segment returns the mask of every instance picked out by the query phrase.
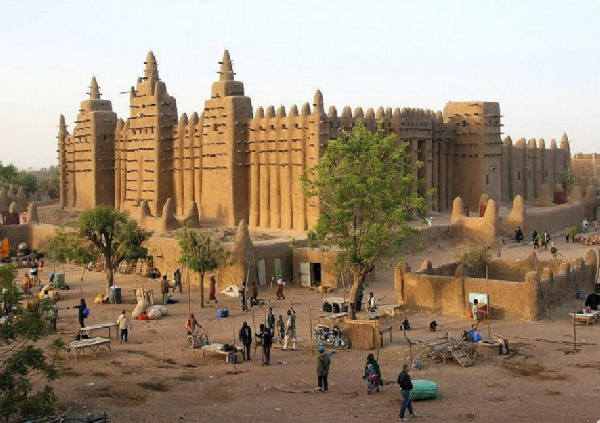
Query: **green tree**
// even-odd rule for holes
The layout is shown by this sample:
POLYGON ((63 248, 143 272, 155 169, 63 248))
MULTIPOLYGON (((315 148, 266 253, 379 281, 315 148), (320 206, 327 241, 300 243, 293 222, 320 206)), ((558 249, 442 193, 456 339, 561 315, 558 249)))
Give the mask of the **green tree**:
POLYGON ((38 190, 39 193, 50 198, 54 200, 59 198, 59 179, 58 175, 50 175, 44 179, 39 183, 38 190))
MULTIPOLYGON (((17 276, 16 268, 10 265, 0 266, 0 284, 3 294, 3 305, 7 313, 5 320, 0 326, 0 415, 6 423, 50 416, 56 411, 57 399, 49 382, 58 377, 54 359, 57 355, 47 356, 42 348, 36 347, 36 342, 50 333, 50 326, 47 317, 52 310, 53 305, 51 300, 35 301, 24 306, 19 303, 19 293, 14 282, 17 276)), ((46 352, 56 352, 65 345, 59 338, 50 344, 46 352)))
POLYGON ((83 211, 78 220, 79 235, 83 238, 89 240, 93 248, 91 252, 97 255, 103 255, 105 262, 105 270, 107 281, 107 294, 114 283, 114 271, 123 260, 132 261, 147 257, 147 248, 143 247, 143 243, 150 238, 152 232, 145 231, 138 226, 136 222, 132 220, 124 213, 109 207, 100 207, 83 211))
POLYGON ((558 173, 557 178, 558 181, 562 186, 565 192, 570 192, 571 188, 576 184, 576 178, 572 171, 571 167, 567 166, 563 166, 558 173))
POLYGON ((430 190, 421 195, 424 190, 424 180, 417 178, 418 169, 422 167, 422 162, 413 161, 408 149, 408 143, 398 141, 395 135, 385 136, 381 124, 375 133, 366 128, 364 121, 359 119, 351 130, 343 133, 340 138, 329 142, 327 150, 316 167, 307 170, 302 178, 304 192, 307 197, 317 199, 320 210, 319 218, 315 226, 308 234, 310 239, 325 248, 338 247, 338 264, 341 269, 347 269, 353 274, 353 282, 350 292, 350 318, 355 318, 354 302, 358 291, 363 284, 367 273, 377 261, 397 255, 405 244, 406 235, 411 231, 408 221, 417 216, 424 216, 430 204, 425 198, 433 195, 434 191, 430 190))
POLYGON ((458 257, 458 262, 463 265, 471 276, 478 277, 483 277, 485 270, 491 259, 491 251, 492 245, 484 245, 482 246, 475 246, 462 253, 458 257))
POLYGON ((37 178, 29 172, 25 171, 20 171, 17 175, 12 186, 15 190, 19 187, 23 187, 27 195, 31 194, 37 191, 37 178))
POLYGON ((18 169, 12 164, 4 165, 0 161, 0 186, 9 187, 13 186, 15 182, 18 173, 18 169))
POLYGON ((44 248, 48 253, 53 262, 62 264, 71 263, 77 265, 82 266, 82 273, 80 279, 80 292, 83 293, 83 284, 86 267, 90 262, 94 262, 97 258, 98 254, 95 247, 89 239, 81 237, 75 232, 65 230, 65 228, 60 227, 53 236, 48 239, 44 248))
POLYGON ((200 301, 200 308, 204 307, 204 280, 206 272, 217 269, 219 265, 224 263, 230 258, 230 252, 225 251, 223 247, 218 240, 211 238, 208 234, 191 230, 185 226, 179 235, 179 243, 181 250, 180 258, 179 262, 189 269, 199 273, 200 301))

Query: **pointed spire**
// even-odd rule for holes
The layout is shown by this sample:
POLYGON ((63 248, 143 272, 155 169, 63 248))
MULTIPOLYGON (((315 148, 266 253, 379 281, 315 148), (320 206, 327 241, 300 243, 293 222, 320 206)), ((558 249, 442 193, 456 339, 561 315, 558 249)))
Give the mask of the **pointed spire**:
POLYGON ((222 62, 218 62, 221 64, 220 73, 220 81, 234 81, 234 74, 230 57, 228 50, 224 51, 222 62))
POLYGON ((64 115, 61 114, 59 120, 59 137, 63 137, 67 135, 68 134, 66 125, 64 115))
POLYGON ((155 80, 159 79, 158 72, 157 63, 154 55, 152 51, 149 51, 145 62, 146 65, 145 70, 145 75, 144 75, 146 79, 155 79, 155 80))
POLYGON ((290 109, 289 112, 289 117, 294 117, 298 116, 298 108, 296 104, 293 104, 290 109))
POLYGON ((318 107, 322 109, 323 107, 323 96, 320 90, 318 89, 317 89, 314 95, 314 102, 313 106, 316 108, 318 107))
POLYGON ((91 81, 90 90, 90 99, 100 99, 100 94, 98 85, 95 76, 93 76, 91 81))
POLYGON ((566 132, 564 132, 561 139, 560 144, 560 148, 568 148, 569 146, 569 141, 566 132))

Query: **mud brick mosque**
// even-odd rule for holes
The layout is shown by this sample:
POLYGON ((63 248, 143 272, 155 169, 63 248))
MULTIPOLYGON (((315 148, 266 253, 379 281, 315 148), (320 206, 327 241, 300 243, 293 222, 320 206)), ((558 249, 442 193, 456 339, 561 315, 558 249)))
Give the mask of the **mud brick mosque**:
POLYGON ((72 133, 68 132, 65 118, 61 114, 58 138, 61 207, 80 210, 106 204, 136 216, 161 217, 167 208, 178 218, 195 214, 200 221, 220 225, 235 226, 244 218, 249 227, 306 230, 316 222, 319 210, 318 203, 303 196, 299 177, 306 169, 316 165, 326 150, 329 140, 339 137, 343 129, 350 129, 358 118, 364 118, 367 126, 374 130, 378 121, 382 121, 386 132, 409 144, 412 157, 425 163, 418 175, 426 181, 426 188, 437 188, 433 209, 440 211, 451 210, 454 197, 460 196, 466 205, 475 210, 483 193, 498 201, 512 201, 517 194, 528 200, 536 199, 543 183, 554 188, 558 170, 571 164, 569 142, 565 133, 558 146, 554 138, 547 149, 545 140, 520 139, 514 143, 509 137, 502 140, 500 108, 498 102, 448 102, 443 112, 410 108, 343 108, 340 113, 333 105, 326 110, 321 91, 316 91, 312 104, 306 103, 302 106, 253 108, 251 99, 245 95, 243 82, 235 80, 230 54, 225 50, 220 66, 220 79, 212 84, 211 98, 206 100, 202 112, 178 115, 176 99, 168 93, 166 85, 159 77, 157 62, 152 51, 147 54, 144 75, 130 91, 130 116, 125 120, 117 117, 109 100, 102 99, 96 79, 92 77, 89 99, 83 100, 72 133))

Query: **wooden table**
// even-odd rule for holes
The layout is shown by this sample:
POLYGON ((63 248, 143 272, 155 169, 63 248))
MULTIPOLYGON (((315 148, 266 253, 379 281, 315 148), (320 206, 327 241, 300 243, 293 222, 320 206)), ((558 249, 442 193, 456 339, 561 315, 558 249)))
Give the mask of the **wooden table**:
POLYGON ((203 358, 205 356, 205 352, 207 351, 216 354, 220 354, 225 356, 225 363, 228 363, 229 361, 230 354, 237 354, 238 351, 237 348, 233 351, 224 351, 222 350, 223 344, 216 343, 212 343, 210 344, 201 346, 202 354, 203 358))
POLYGON ((101 346, 105 346, 112 352, 109 339, 98 337, 91 339, 83 339, 78 341, 74 341, 70 342, 67 346, 67 353, 69 358, 71 358, 71 353, 75 354, 76 361, 78 361, 78 356, 84 353, 85 348, 89 348, 90 349, 94 358, 96 358, 97 351, 101 346))
POLYGON ((600 315, 600 311, 593 310, 591 313, 570 313, 570 315, 575 322, 576 324, 589 325, 594 323, 598 319, 600 315))
POLYGON ((85 328, 80 328, 80 334, 84 334, 88 335, 89 338, 91 338, 91 333, 95 330, 108 328, 109 340, 111 337, 111 328, 115 327, 116 337, 118 337, 118 333, 116 330, 118 326, 117 323, 107 322, 109 323, 104 323, 83 327, 85 328))
POLYGON ((318 320, 325 319, 329 319, 333 325, 334 324, 340 322, 347 318, 348 314, 347 312, 341 312, 339 313, 328 313, 322 314, 317 316, 318 320))

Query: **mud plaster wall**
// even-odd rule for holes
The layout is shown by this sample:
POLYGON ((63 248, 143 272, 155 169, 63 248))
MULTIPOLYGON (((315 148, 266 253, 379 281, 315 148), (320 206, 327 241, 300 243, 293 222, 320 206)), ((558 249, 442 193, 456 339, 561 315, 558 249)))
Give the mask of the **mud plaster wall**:
POLYGON ((596 153, 588 154, 578 153, 573 156, 571 163, 573 172, 579 185, 585 186, 592 185, 597 193, 600 189, 600 154, 596 153))
MULTIPOLYGON (((321 285, 334 288, 335 289, 342 287, 342 280, 339 272, 336 268, 335 263, 338 255, 333 251, 329 252, 324 252, 316 249, 304 248, 299 248, 294 250, 293 255, 293 264, 294 278, 297 282, 297 286, 300 286, 300 263, 321 263, 321 276, 322 278, 321 285)), ((348 286, 352 279, 346 276, 343 282, 348 286)))
POLYGON ((578 228, 585 215, 585 211, 586 207, 584 202, 580 202, 576 204, 563 204, 545 208, 526 208, 523 220, 512 216, 500 217, 500 229, 502 234, 506 236, 514 237, 517 226, 520 226, 523 231, 526 241, 530 241, 530 237, 534 229, 539 232, 547 229, 551 234, 563 231, 568 227, 574 225, 578 228))
MULTIPOLYGON (((449 315, 462 316, 469 307, 468 297, 469 293, 489 294, 490 304, 502 319, 536 320, 543 306, 540 293, 540 282, 544 293, 544 298, 548 304, 556 304, 573 299, 577 289, 587 292, 592 292, 594 288, 597 262, 596 253, 591 249, 586 255, 585 261, 581 258, 574 261, 572 265, 568 262, 562 263, 556 275, 549 269, 544 271, 543 266, 550 263, 541 262, 540 272, 530 271, 525 273, 520 282, 503 280, 463 277, 462 267, 458 269, 454 277, 439 276, 406 272, 403 277, 401 271, 395 274, 395 285, 400 287, 399 303, 412 310, 425 310, 449 315)), ((511 269, 497 273, 516 276, 515 266, 519 264, 517 260, 512 261, 500 260, 497 264, 508 264, 511 269)), ((551 267, 556 268, 554 262, 551 267)))

